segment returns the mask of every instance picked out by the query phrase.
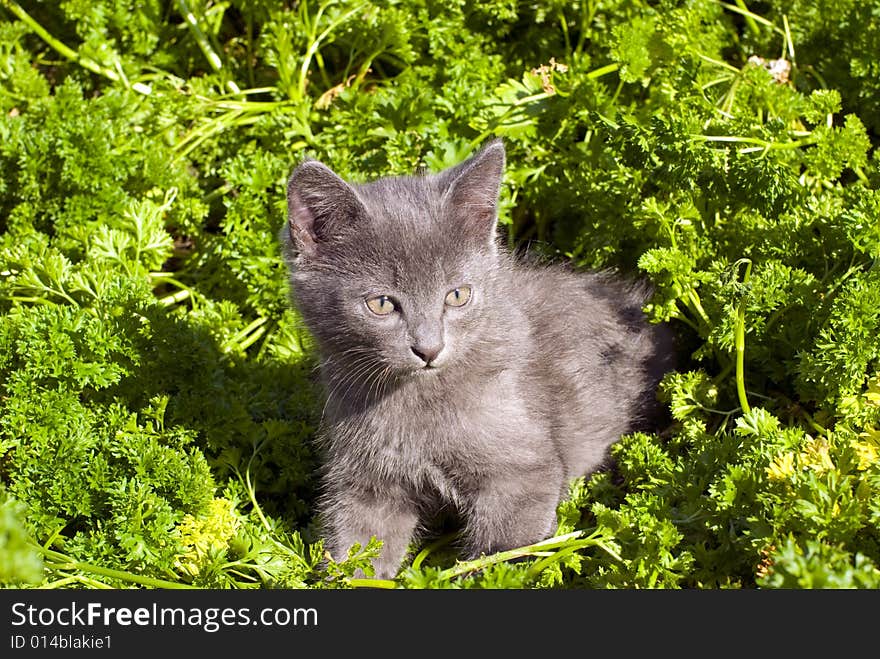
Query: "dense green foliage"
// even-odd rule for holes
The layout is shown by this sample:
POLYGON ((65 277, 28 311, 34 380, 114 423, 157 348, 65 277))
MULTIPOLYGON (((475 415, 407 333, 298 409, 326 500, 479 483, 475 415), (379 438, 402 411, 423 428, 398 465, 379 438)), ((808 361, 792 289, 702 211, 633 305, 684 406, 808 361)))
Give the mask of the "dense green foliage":
POLYGON ((451 1, 64 0, 58 4, 0 0, 0 584, 49 586, 266 587, 879 587, 880 579, 880 125, 880 2, 719 2, 715 0, 451 1), (642 270, 657 286, 647 313, 677 328, 683 359, 661 388, 671 419, 663 433, 626 436, 613 448, 614 468, 575 482, 560 509, 558 535, 542 544, 456 564, 443 540, 414 549, 414 558, 396 584, 349 578, 379 547, 354 548, 349 561, 326 564, 313 514, 316 462, 311 441, 322 408, 313 352, 289 305, 276 235, 285 217, 284 182, 294 163, 311 154, 354 180, 452 165, 493 134, 504 137, 509 152, 501 215, 511 242, 581 266, 642 270))

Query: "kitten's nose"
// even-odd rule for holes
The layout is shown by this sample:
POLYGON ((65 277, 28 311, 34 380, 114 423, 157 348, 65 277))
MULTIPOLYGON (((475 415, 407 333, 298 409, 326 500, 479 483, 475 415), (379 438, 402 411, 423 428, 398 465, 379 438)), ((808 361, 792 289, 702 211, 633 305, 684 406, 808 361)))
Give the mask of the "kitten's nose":
POLYGON ((430 365, 437 357, 443 349, 445 344, 440 343, 433 347, 427 347, 419 345, 411 346, 411 349, 414 354, 424 361, 426 366, 430 365))

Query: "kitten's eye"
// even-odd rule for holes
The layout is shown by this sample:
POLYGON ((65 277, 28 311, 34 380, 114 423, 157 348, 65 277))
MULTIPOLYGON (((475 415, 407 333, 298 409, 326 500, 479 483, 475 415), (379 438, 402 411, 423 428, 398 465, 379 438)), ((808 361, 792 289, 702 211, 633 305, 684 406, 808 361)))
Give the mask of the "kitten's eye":
POLYGON ((445 303, 449 306, 456 307, 460 307, 466 304, 469 300, 471 296, 471 286, 462 286, 449 292, 445 299, 445 303))
POLYGON ((388 315, 396 309, 395 305, 389 297, 385 295, 379 295, 365 300, 366 305, 371 311, 377 315, 384 316, 388 315))

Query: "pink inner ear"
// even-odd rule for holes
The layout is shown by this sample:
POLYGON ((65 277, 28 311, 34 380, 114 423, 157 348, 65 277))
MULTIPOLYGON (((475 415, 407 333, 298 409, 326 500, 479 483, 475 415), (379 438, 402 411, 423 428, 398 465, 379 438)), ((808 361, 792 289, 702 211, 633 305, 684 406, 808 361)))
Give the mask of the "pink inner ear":
POLYGON ((500 186, 500 173, 475 166, 472 170, 464 172, 458 179, 453 182, 446 198, 446 203, 455 216, 459 216, 462 228, 472 239, 480 241, 487 239, 494 245, 496 231, 498 190, 500 186))
POLYGON ((315 219, 313 214, 303 201, 298 193, 292 190, 288 197, 288 224, 291 238, 302 251, 312 252, 316 245, 314 229, 314 223, 315 219))
POLYGON ((444 198, 447 208, 463 220, 462 226, 467 234, 480 241, 486 236, 494 245, 497 214, 498 198, 504 169, 505 155, 503 144, 498 141, 494 141, 483 148, 467 161, 445 171, 441 176, 445 179, 448 186, 444 198))

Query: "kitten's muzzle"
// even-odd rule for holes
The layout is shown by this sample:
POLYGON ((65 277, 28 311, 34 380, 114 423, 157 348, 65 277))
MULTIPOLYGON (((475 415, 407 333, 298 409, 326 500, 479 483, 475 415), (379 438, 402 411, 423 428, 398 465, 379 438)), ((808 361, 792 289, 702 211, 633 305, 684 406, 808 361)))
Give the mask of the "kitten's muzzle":
POLYGON ((424 362, 424 368, 432 367, 433 363, 441 353, 444 347, 444 343, 442 342, 434 346, 430 347, 419 345, 415 345, 411 346, 411 351, 424 362))

